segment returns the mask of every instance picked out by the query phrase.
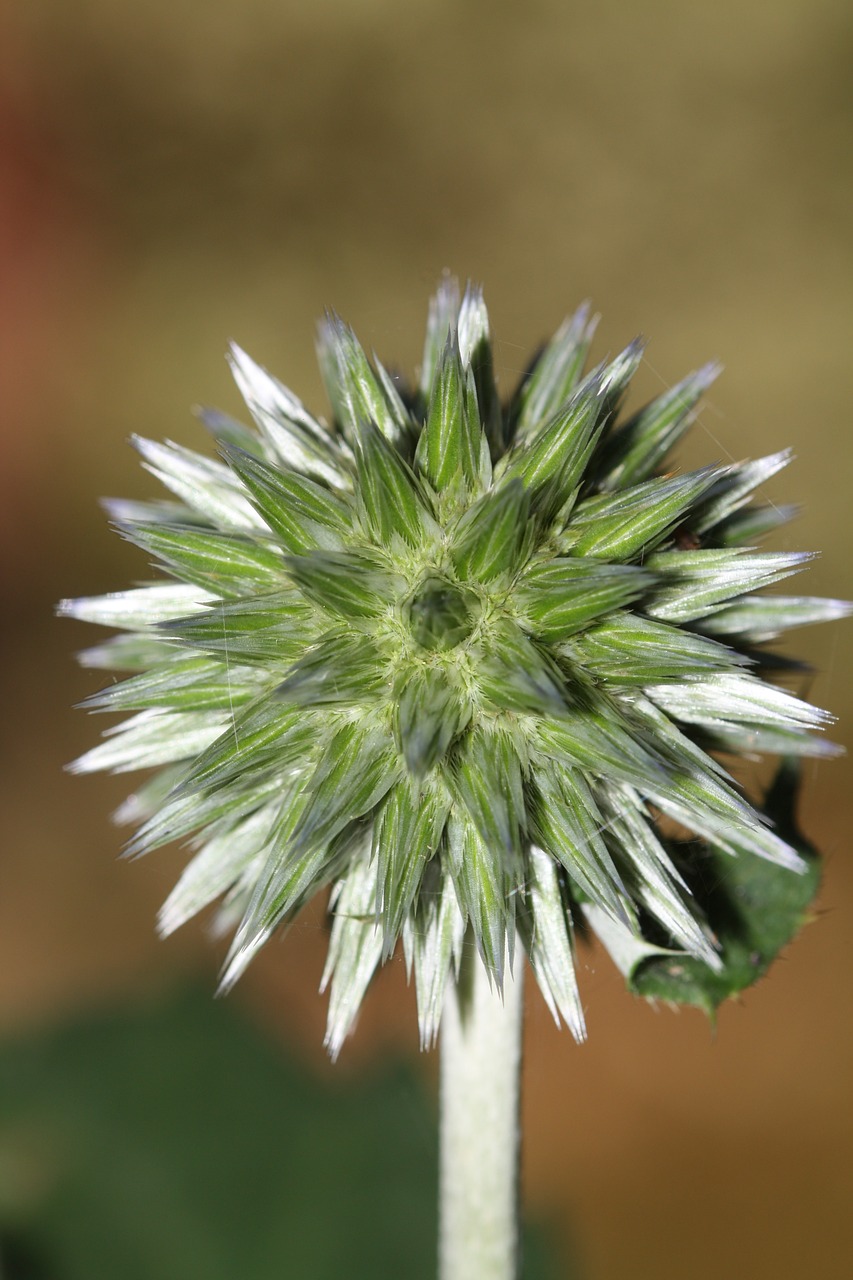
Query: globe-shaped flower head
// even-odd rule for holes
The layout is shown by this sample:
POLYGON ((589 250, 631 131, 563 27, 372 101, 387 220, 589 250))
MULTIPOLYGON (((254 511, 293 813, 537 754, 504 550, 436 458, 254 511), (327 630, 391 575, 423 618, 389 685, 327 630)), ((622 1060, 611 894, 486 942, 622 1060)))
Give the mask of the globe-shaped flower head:
POLYGON ((333 413, 328 426, 236 347, 231 364, 255 426, 206 413, 222 462, 170 443, 136 442, 145 464, 178 501, 109 504, 120 529, 171 579, 101 598, 65 602, 63 612, 121 629, 122 634, 83 655, 88 664, 132 673, 88 701, 93 708, 135 713, 76 763, 78 770, 159 768, 120 814, 141 823, 132 853, 191 837, 194 856, 160 914, 164 934, 220 898, 220 924, 237 926, 223 981, 232 984, 261 945, 323 887, 331 884, 329 1047, 337 1053, 375 969, 401 943, 415 978, 422 1040, 434 1039, 447 983, 469 939, 498 987, 520 936, 547 1002, 581 1038, 584 1026, 573 961, 573 924, 596 930, 628 973, 639 958, 670 957, 713 980, 726 964, 696 869, 711 856, 777 864, 793 883, 802 858, 746 799, 711 751, 824 753, 828 746, 810 734, 827 716, 764 678, 771 666, 755 646, 790 626, 839 615, 839 602, 754 593, 798 570, 808 556, 745 547, 792 513, 752 502, 753 490, 787 463, 788 454, 680 474, 663 470, 664 457, 688 426, 716 369, 706 366, 619 424, 618 408, 643 352, 640 342, 583 375, 593 324, 584 308, 558 330, 505 405, 496 390, 487 316, 480 292, 445 281, 432 303, 418 388, 402 388, 334 316, 320 326, 319 358, 333 413), (694 835, 676 841, 671 820, 694 835))

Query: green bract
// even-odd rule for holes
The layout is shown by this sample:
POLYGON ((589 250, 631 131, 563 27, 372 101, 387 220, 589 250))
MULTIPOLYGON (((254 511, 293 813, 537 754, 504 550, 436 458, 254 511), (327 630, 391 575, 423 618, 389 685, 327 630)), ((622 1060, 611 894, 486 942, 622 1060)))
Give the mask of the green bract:
POLYGON ((479 291, 445 281, 431 305, 419 386, 406 389, 365 355, 352 332, 333 316, 321 325, 318 353, 334 417, 328 426, 236 347, 231 362, 255 427, 207 413, 221 462, 172 444, 137 441, 144 463, 177 501, 111 505, 120 530, 173 579, 109 596, 64 602, 63 613, 120 629, 121 635, 83 654, 85 664, 131 673, 88 701, 92 708, 133 713, 76 763, 76 770, 159 768, 119 815, 140 824, 132 853, 190 837, 193 857, 161 913, 165 934, 219 898, 223 924, 237 926, 223 981, 230 986, 262 944, 323 886, 331 885, 329 1048, 337 1054, 376 967, 401 943, 416 984, 422 1041, 436 1036, 447 981, 469 937, 498 987, 519 935, 550 1007, 581 1039, 585 1030, 573 959, 573 926, 595 929, 638 992, 713 1007, 762 971, 803 919, 816 884, 809 855, 790 824, 777 827, 744 797, 713 752, 827 755, 834 749, 814 734, 829 717, 763 677, 774 665, 756 647, 792 626, 839 617, 848 607, 835 600, 754 594, 800 569, 809 557, 744 546, 791 515, 791 509, 753 503, 754 488, 788 461, 787 455, 677 475, 662 470, 664 457, 690 424, 716 369, 705 367, 620 423, 619 406, 643 351, 639 343, 583 375, 593 327, 584 308, 556 333, 503 408, 495 385, 487 314, 479 291), (689 829, 693 839, 674 839, 671 820, 689 829), (763 894, 774 926, 760 929, 763 894))

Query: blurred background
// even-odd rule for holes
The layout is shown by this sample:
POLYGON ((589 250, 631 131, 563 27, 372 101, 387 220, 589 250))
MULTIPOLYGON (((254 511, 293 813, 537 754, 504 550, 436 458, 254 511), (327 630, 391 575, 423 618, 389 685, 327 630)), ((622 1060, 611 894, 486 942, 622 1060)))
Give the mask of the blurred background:
MULTIPOLYGON (((111 1042, 128 1091, 147 1054, 163 1081, 216 1081, 199 1135, 227 1120, 226 1098, 247 1088, 253 1072, 218 1048, 221 1037, 284 1046, 320 1135, 327 1112, 314 1093, 387 1096, 394 1112, 373 1127, 411 1128, 426 1155, 392 1145, 375 1156, 422 1201, 431 1185, 430 1105, 437 1062, 418 1056, 413 998, 399 963, 383 971, 340 1063, 331 1069, 321 1051, 325 1001, 316 994, 327 939, 319 908, 264 953, 228 1002, 209 1004, 222 951, 199 924, 164 944, 154 939, 153 918, 184 860, 176 850, 131 866, 115 860, 123 836, 107 820, 128 789, 127 779, 69 779, 60 767, 90 745, 101 726, 69 708, 97 685, 72 659, 96 632, 51 616, 58 598, 120 588, 141 572, 138 556, 106 529, 98 497, 152 493, 126 438, 133 432, 205 447, 189 410, 198 401, 239 412, 223 356, 231 337, 323 411, 313 352, 314 319, 332 305, 386 361, 408 371, 418 362, 428 296, 444 267, 485 284, 503 390, 511 388, 531 350, 585 297, 602 312, 597 359, 643 331, 651 340, 632 403, 639 403, 711 357, 727 366, 679 460, 689 465, 794 448, 797 461, 771 485, 773 499, 803 503, 802 518, 772 545, 823 551, 802 590, 851 596, 850 246, 853 13, 841 0, 717 0, 716 4, 462 0, 316 0, 312 6, 281 0, 5 0, 0 6, 0 570, 3 598, 0 953, 0 1081, 8 1084, 0 1128, 0 1231, 32 1240, 63 1185, 36 1088, 77 1114, 104 1090, 123 1114, 122 1085, 108 1082, 111 1042)), ((632 1000, 603 956, 582 956, 590 1041, 582 1050, 554 1028, 531 982, 526 1030, 524 1188, 528 1217, 548 1226, 555 1272, 597 1280, 662 1276, 848 1277, 853 1254, 851 946, 851 768, 845 760, 806 767, 803 824, 827 856, 819 916, 764 982, 722 1013, 715 1034, 696 1012, 676 1014, 632 1000)), ((794 638, 817 672, 801 690, 838 714, 841 742, 853 721, 853 630, 843 623, 794 638)), ((39 1260, 17 1245, 6 1257, 9 1276, 132 1275, 122 1264, 63 1262, 59 1227, 39 1260)), ((212 1276, 216 1268, 198 1252, 138 1263, 139 1278, 212 1276)), ((86 1124, 105 1184, 124 1140, 103 1116, 86 1124)), ((345 1215, 345 1180, 328 1187, 313 1229, 318 1239, 345 1215)), ((380 1244, 367 1275, 407 1275, 407 1264, 380 1244)), ((288 1275, 331 1276, 309 1249, 288 1275)), ((380 1220, 406 1213, 376 1192, 380 1220)), ((164 1129, 187 1112, 174 1100, 162 1110, 164 1129)), ((151 1100, 139 1132, 157 1130, 158 1105, 151 1100)), ((268 1167, 243 1147, 241 1169, 268 1167)), ((259 1260, 229 1274, 268 1275, 259 1260)))

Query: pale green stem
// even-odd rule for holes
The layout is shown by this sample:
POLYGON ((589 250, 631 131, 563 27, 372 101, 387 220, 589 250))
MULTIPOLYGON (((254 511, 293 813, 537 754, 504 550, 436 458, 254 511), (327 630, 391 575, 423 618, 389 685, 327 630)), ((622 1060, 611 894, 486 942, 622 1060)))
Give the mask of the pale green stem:
POLYGON ((450 985, 441 1025, 439 1278, 443 1280, 516 1280, 518 1273, 518 1234, 519 1092, 521 1049, 523 955, 516 954, 515 976, 507 975, 502 998, 492 987, 477 955, 463 969, 459 986, 450 985))

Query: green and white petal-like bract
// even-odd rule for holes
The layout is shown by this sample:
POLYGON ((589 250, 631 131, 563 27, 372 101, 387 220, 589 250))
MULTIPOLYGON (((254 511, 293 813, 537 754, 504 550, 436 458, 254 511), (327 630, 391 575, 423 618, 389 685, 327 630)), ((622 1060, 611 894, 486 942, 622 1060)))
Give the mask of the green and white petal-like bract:
POLYGON ((74 765, 78 771, 156 769, 119 815, 139 825, 131 853, 189 839, 194 856, 160 913, 164 935, 218 900, 222 927, 236 927, 222 982, 232 984, 261 945, 327 885, 334 918, 324 984, 330 987, 328 1046, 337 1054, 375 970, 401 943, 415 982, 422 1042, 438 1031, 445 988, 471 943, 498 987, 522 944, 550 1008, 580 1039, 586 1034, 574 963, 575 931, 594 929, 637 991, 711 1007, 755 977, 801 921, 816 885, 811 853, 792 825, 748 800, 720 763, 718 753, 805 755, 833 754, 819 732, 829 717, 768 679, 776 670, 760 645, 791 627, 844 615, 842 601, 757 593, 801 569, 809 556, 754 549, 753 542, 793 513, 752 497, 789 455, 673 475, 664 460, 691 422, 717 369, 705 366, 625 420, 619 407, 643 353, 640 342, 585 374, 593 323, 583 308, 557 331, 505 404, 495 384, 488 318, 480 291, 445 279, 431 305, 419 384, 406 388, 366 356, 352 331, 332 315, 320 326, 319 359, 334 417, 328 426, 237 347, 230 360, 253 426, 211 412, 202 416, 220 448, 217 460, 171 443, 136 442, 145 466, 170 492, 168 501, 110 504, 119 531, 148 554, 166 579, 105 597, 62 602, 61 612, 120 632, 83 655, 84 664, 126 672, 87 705, 129 716, 74 765), (720 897, 726 867, 788 904, 758 961, 743 961, 744 942, 720 897))

